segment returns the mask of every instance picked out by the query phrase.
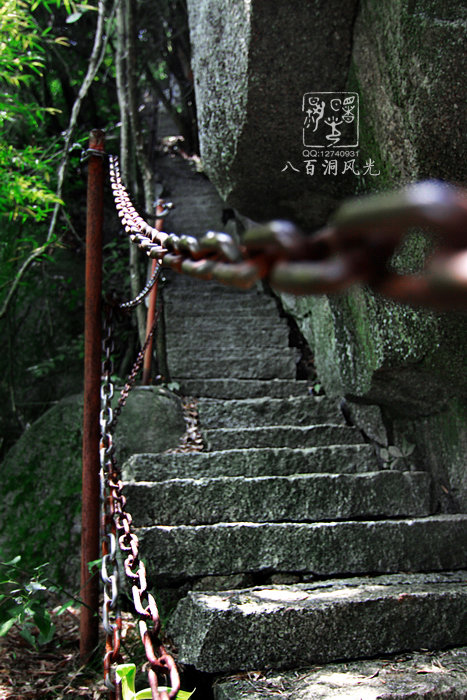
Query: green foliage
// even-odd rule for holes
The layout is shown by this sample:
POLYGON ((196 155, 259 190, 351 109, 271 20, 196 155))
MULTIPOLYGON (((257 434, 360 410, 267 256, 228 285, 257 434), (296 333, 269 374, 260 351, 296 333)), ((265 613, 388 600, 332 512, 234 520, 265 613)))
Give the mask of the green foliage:
POLYGON ((57 353, 50 357, 46 358, 35 364, 28 366, 27 369, 31 376, 38 378, 46 377, 57 371, 58 368, 63 367, 66 369, 66 365, 72 361, 72 359, 78 357, 84 361, 84 335, 81 334, 69 342, 57 347, 57 353))
MULTIPOLYGON (((22 637, 34 648, 47 644, 53 639, 55 632, 55 626, 47 606, 49 595, 60 593, 61 589, 50 582, 45 575, 46 564, 36 567, 30 576, 19 566, 22 557, 18 556, 8 562, 0 562, 0 637, 5 636, 13 626, 18 628, 22 637)), ((70 601, 59 609, 58 614, 64 611, 73 601, 70 601)))
POLYGON ((409 469, 410 465, 407 458, 411 456, 415 449, 415 444, 409 443, 404 437, 401 446, 399 447, 391 445, 386 448, 380 448, 380 457, 389 469, 396 469, 402 467, 409 469))
POLYGON ((50 106, 38 104, 34 97, 34 90, 41 80, 45 64, 45 45, 55 40, 50 37, 50 28, 43 30, 39 27, 32 11, 33 7, 51 5, 40 0, 6 0, 0 8, 0 247, 0 302, 27 256, 43 244, 47 230, 44 226, 59 198, 54 193, 55 175, 54 150, 48 145, 33 144, 41 130, 46 115, 56 111, 50 106))
MULTIPOLYGON (((136 667, 134 663, 117 665, 116 672, 117 676, 120 678, 122 687, 122 694, 123 700, 151 700, 152 696, 151 688, 135 692, 135 683, 136 667)), ((192 696, 194 691, 190 692, 182 691, 180 690, 177 694, 175 700, 188 700, 192 696)), ((170 688, 166 687, 159 687, 159 691, 165 691, 170 692, 170 688)))
POLYGON ((24 223, 28 218, 35 222, 43 222, 51 212, 55 203, 60 201, 51 190, 48 184, 52 181, 54 172, 53 168, 54 164, 52 159, 44 157, 44 153, 39 147, 27 146, 22 149, 16 148, 10 144, 0 143, 0 214, 7 216, 9 221, 20 222, 24 223))

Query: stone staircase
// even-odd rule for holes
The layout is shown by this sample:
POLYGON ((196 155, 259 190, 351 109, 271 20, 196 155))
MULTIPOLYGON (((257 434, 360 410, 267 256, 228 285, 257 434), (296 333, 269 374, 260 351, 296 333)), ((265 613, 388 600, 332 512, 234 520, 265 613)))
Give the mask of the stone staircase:
POLYGON ((296 382, 297 349, 289 347, 289 329, 286 318, 279 317, 277 304, 273 298, 265 295, 259 288, 244 292, 211 282, 202 282, 183 277, 179 277, 172 280, 164 291, 166 346, 172 380, 180 384, 181 392, 188 395, 218 398, 283 397, 306 394, 306 381, 296 382))
POLYGON ((172 376, 184 392, 198 396, 199 421, 205 443, 203 452, 133 455, 124 466, 128 506, 138 530, 142 551, 155 587, 185 592, 169 621, 168 630, 178 648, 180 662, 210 674, 248 673, 215 683, 215 700, 255 700, 277 696, 298 700, 317 698, 465 698, 457 678, 428 694, 362 694, 357 683, 352 696, 346 667, 340 666, 340 681, 318 681, 315 674, 290 670, 417 649, 442 649, 467 644, 467 595, 466 576, 467 514, 435 514, 429 473, 380 468, 374 448, 355 426, 347 425, 336 401, 308 394, 305 381, 296 381, 297 350, 289 346, 289 328, 272 298, 257 290, 244 293, 216 285, 178 278, 165 292, 168 361, 172 376))

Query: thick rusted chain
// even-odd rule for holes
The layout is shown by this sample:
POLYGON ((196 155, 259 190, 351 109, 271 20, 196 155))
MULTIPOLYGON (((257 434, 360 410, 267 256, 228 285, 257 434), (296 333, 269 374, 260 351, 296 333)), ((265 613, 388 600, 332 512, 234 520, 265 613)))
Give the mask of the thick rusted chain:
POLYGON ((138 295, 133 299, 129 301, 125 302, 119 304, 119 308, 123 310, 130 310, 134 308, 139 305, 152 290, 160 277, 161 269, 161 265, 156 265, 156 266, 151 276, 144 287, 138 295))
POLYGON ((160 308, 156 313, 156 314, 153 320, 152 326, 147 336, 144 344, 137 356, 132 369, 122 390, 117 406, 114 411, 114 422, 113 427, 115 427, 118 418, 127 400, 129 393, 133 387, 144 360, 145 352, 151 341, 156 330, 160 314, 160 308))
POLYGON ((112 377, 113 362, 112 322, 113 310, 109 304, 105 319, 103 345, 104 354, 103 369, 103 380, 101 392, 102 408, 100 417, 101 429, 101 483, 103 556, 102 577, 104 584, 103 624, 106 635, 106 650, 104 658, 104 681, 109 693, 109 700, 115 700, 118 689, 111 675, 112 665, 120 660, 120 642, 121 616, 118 609, 118 571, 116 555, 117 541, 122 553, 126 553, 124 571, 130 583, 135 611, 140 620, 139 628, 149 667, 148 678, 154 700, 173 700, 180 687, 179 674, 175 663, 162 644, 159 637, 161 627, 158 609, 154 597, 148 592, 145 567, 139 556, 139 540, 132 530, 132 516, 127 511, 120 469, 115 458, 112 437, 119 414, 134 383, 144 357, 144 352, 156 328, 159 314, 155 317, 152 328, 139 354, 120 397, 117 408, 112 412, 111 402, 114 392, 112 377), (157 672, 169 676, 171 689, 169 693, 158 690, 157 672), (109 574, 110 564, 113 570, 109 574))
POLYGON ((121 616, 118 606, 118 566, 116 554, 117 530, 114 515, 114 502, 110 482, 115 470, 114 451, 112 433, 113 413, 111 404, 114 392, 112 377, 113 364, 112 359, 113 346, 111 320, 111 309, 105 315, 104 329, 102 342, 104 358, 102 368, 101 401, 100 424, 101 432, 100 455, 101 523, 102 555, 102 567, 101 574, 104 590, 104 597, 102 613, 103 628, 106 636, 104 662, 104 682, 109 694, 109 700, 113 700, 117 697, 115 684, 111 677, 111 666, 120 659, 120 646, 121 616), (113 568, 109 574, 109 566, 113 568))
POLYGON ((198 239, 192 236, 169 234, 152 227, 139 216, 122 184, 117 158, 110 157, 110 177, 117 211, 129 236, 149 257, 159 259, 163 265, 182 273, 205 279, 211 279, 242 288, 249 288, 261 279, 266 279, 276 289, 296 294, 317 294, 341 291, 356 283, 365 283, 377 291, 398 300, 421 303, 438 307, 467 304, 467 195, 465 191, 439 182, 426 182, 414 184, 396 192, 368 196, 351 200, 340 207, 327 227, 307 235, 289 222, 277 221, 248 230, 241 245, 225 232, 209 232, 198 239), (391 258, 407 233, 413 226, 438 233, 437 247, 422 274, 398 275, 390 264, 391 258))

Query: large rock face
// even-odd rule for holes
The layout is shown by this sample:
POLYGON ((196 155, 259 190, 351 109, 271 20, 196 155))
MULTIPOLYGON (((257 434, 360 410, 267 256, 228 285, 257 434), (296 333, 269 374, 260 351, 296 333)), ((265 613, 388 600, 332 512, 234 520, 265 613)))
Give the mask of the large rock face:
MULTIPOLYGON (((2 557, 12 557, 21 553, 24 566, 28 568, 49 562, 47 573, 51 579, 73 590, 79 583, 79 556, 81 521, 81 470, 83 403, 82 393, 62 400, 39 418, 23 435, 8 453, 2 464, 2 506, 0 514, 0 553, 2 557)), ((180 436, 184 431, 184 423, 179 399, 164 389, 149 387, 145 390, 137 389, 130 394, 115 433, 117 450, 121 460, 133 453, 151 450, 156 452, 177 446, 180 436)))
MULTIPOLYGON (((287 163, 302 160, 303 96, 310 91, 343 91, 348 73, 356 1, 322 0, 311 2, 276 3, 254 0, 188 0, 202 157, 208 174, 228 203, 253 220, 296 215, 299 220, 318 223, 335 205, 343 184, 316 175, 317 186, 312 188, 305 175, 299 175, 300 188, 293 173, 281 171, 287 163)), ((348 190, 350 178, 345 175, 348 190)))
POLYGON ((467 60, 465 49, 466 39, 467 11, 465 4, 454 0, 363 0, 355 25, 351 67, 349 83, 360 92, 363 119, 361 146, 371 152, 378 161, 389 184, 433 177, 460 182, 466 179, 466 163, 461 154, 466 152, 466 114, 465 109, 467 60))
MULTIPOLYGON (((334 207, 346 194, 388 189, 423 178, 439 178, 463 184, 467 179, 466 160, 460 155, 467 152, 465 97, 467 9, 461 3, 442 0, 365 0, 354 2, 267 3, 259 0, 227 2, 211 0, 188 0, 203 159, 210 176, 229 203, 254 220, 287 215, 309 230, 323 224, 334 207), (359 151, 355 161, 359 176, 350 173, 324 176, 324 158, 317 161, 313 177, 304 170, 303 112, 301 103, 305 92, 356 92, 359 97, 359 151), (371 158, 376 176, 363 175, 362 168, 371 158)), ((439 478, 440 490, 446 494, 446 508, 467 508, 467 481, 462 454, 467 437, 466 404, 465 316, 427 312, 395 304, 358 288, 337 297, 283 297, 314 351, 318 373, 329 395, 350 397, 357 402, 380 405, 392 439, 417 442, 419 467, 429 467, 439 478)), ((413 234, 394 261, 400 270, 413 271, 422 266, 428 246, 421 232, 413 234)))

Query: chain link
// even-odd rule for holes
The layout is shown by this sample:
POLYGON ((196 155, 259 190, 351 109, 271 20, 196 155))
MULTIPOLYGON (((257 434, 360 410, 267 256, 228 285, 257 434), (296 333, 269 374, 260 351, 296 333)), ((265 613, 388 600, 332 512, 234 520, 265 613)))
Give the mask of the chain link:
POLYGON ((320 294, 341 291, 356 283, 364 283, 379 292, 396 300, 419 303, 439 308, 467 305, 467 258, 466 241, 467 215, 467 191, 439 182, 421 182, 392 193, 370 195, 346 202, 339 208, 328 226, 307 236, 290 222, 274 221, 247 231, 241 245, 225 232, 209 232, 198 239, 193 236, 168 234, 149 225, 137 213, 122 182, 117 158, 110 156, 110 176, 117 212, 128 235, 149 257, 159 259, 165 267, 203 279, 213 279, 229 285, 247 289, 264 277, 276 290, 299 294, 320 294), (426 228, 439 235, 438 247, 430 257, 423 272, 415 274, 398 274, 390 263, 392 256, 409 230, 414 227, 426 228))
POLYGON ((123 310, 130 310, 138 306, 151 291, 158 280, 160 276, 161 270, 161 266, 162 265, 158 264, 150 278, 144 287, 138 295, 133 299, 129 301, 125 302, 119 304, 119 308, 123 310))
POLYGON ((160 307, 155 314, 152 326, 146 338, 145 342, 138 355, 134 363, 133 367, 121 392, 119 400, 114 412, 113 417, 114 422, 113 427, 115 427, 116 423, 125 404, 129 394, 134 385, 135 381, 143 363, 146 350, 150 343, 156 330, 161 311, 160 307))
MULTIPOLYGON (((142 301, 157 281, 162 265, 202 279, 214 279, 226 284, 248 289, 260 279, 266 279, 276 289, 297 294, 319 294, 340 291, 355 283, 366 283, 373 289, 397 300, 422 303, 441 308, 467 304, 467 253, 466 249, 467 207, 467 192, 437 182, 420 183, 391 194, 370 196, 342 205, 330 225, 307 236, 289 222, 279 221, 248 230, 241 245, 226 233, 211 231, 200 237, 170 234, 149 225, 136 211, 122 182, 117 158, 110 155, 110 174, 116 209, 129 236, 148 256, 159 261, 154 274, 140 294, 133 300, 120 305, 124 309, 132 308, 142 301), (390 264, 390 260, 410 227, 427 227, 442 237, 423 274, 398 276, 390 264)), ((156 314, 152 328, 123 389, 116 409, 112 412, 112 314, 110 310, 106 318, 103 345, 104 354, 101 396, 101 449, 102 546, 103 550, 102 577, 104 584, 103 622, 106 638, 104 677, 111 699, 118 692, 111 677, 111 667, 120 657, 121 616, 118 607, 118 587, 117 542, 125 558, 123 568, 131 586, 134 607, 139 619, 139 628, 149 667, 148 676, 153 700, 168 700, 175 697, 181 685, 176 665, 160 641, 160 618, 154 597, 148 592, 144 562, 140 560, 138 539, 132 530, 132 517, 127 511, 120 471, 114 456, 112 432, 141 366, 145 352, 157 325, 160 311, 156 314), (158 672, 170 677, 171 693, 158 690, 158 672)), ((196 437, 196 406, 191 406, 192 420, 190 437, 183 449, 198 449, 202 444, 196 437)))
POLYGON ((110 312, 105 316, 102 343, 104 357, 102 367, 100 425, 101 431, 100 454, 101 535, 102 545, 102 566, 101 575, 103 583, 103 600, 102 619, 106 638, 104 662, 104 683, 109 692, 109 698, 116 699, 116 687, 111 675, 111 666, 120 660, 120 635, 122 624, 121 614, 118 605, 118 591, 119 577, 117 555, 117 530, 114 517, 114 504, 110 485, 116 473, 112 432, 113 419, 112 400, 114 393, 112 378, 112 353, 114 348, 112 337, 110 312))
POLYGON ((104 585, 103 624, 106 635, 106 651, 104 659, 104 682, 109 692, 109 698, 113 700, 119 690, 111 676, 111 666, 120 660, 121 615, 118 606, 118 577, 117 544, 125 557, 123 567, 126 576, 130 582, 135 612, 139 618, 139 628, 148 663, 148 678, 153 700, 172 700, 180 688, 179 674, 174 660, 167 652, 160 639, 160 621, 158 609, 154 597, 148 592, 145 566, 139 555, 139 540, 132 530, 132 515, 126 511, 126 499, 124 495, 120 469, 115 459, 112 435, 120 412, 135 381, 143 360, 145 350, 156 329, 158 318, 157 314, 145 344, 140 352, 120 397, 117 408, 113 412, 111 404, 114 393, 112 378, 112 354, 113 350, 112 331, 113 308, 108 304, 105 315, 103 339, 103 377, 101 391, 101 445, 100 449, 101 471, 102 530, 102 545, 103 549, 102 576, 104 585), (158 690, 158 672, 170 677, 170 693, 158 690))

